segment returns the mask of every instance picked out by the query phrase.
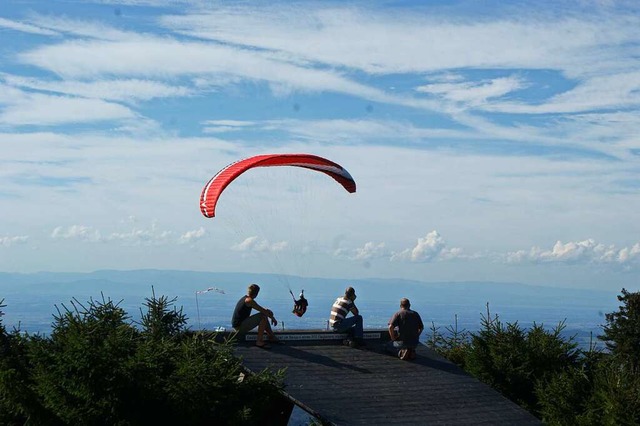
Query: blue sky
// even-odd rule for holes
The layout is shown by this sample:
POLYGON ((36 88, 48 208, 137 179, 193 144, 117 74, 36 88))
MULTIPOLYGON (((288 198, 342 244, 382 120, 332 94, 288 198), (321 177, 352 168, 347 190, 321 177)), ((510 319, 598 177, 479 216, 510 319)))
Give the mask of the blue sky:
POLYGON ((640 261, 640 133, 640 7, 633 2, 599 1, 529 2, 434 2, 241 2, 136 0, 56 1, 5 0, 0 5, 0 271, 17 272, 152 268, 289 273, 330 277, 393 277, 435 281, 485 280, 613 289, 636 287, 640 261), (223 194, 216 219, 204 219, 198 208, 199 193, 209 178, 228 163, 254 154, 305 152, 327 157, 346 167, 359 184, 356 195, 345 194, 331 181, 307 171, 257 170, 223 194))

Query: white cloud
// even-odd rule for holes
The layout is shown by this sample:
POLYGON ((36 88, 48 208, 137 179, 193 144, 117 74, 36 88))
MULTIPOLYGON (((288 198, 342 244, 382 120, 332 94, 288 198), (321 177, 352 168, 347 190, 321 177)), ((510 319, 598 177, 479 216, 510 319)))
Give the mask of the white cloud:
POLYGON ((361 247, 353 249, 341 248, 336 249, 332 254, 336 257, 346 258, 352 260, 370 260, 376 258, 380 258, 388 256, 388 253, 385 247, 385 242, 378 243, 372 242, 367 242, 361 247))
POLYGON ((246 127, 255 125, 254 121, 231 120, 208 120, 202 123, 205 125, 219 126, 240 127, 246 127))
POLYGON ((385 254, 385 243, 380 243, 368 242, 362 247, 356 249, 355 260, 365 260, 374 258, 379 257, 385 254))
POLYGON ((163 38, 148 38, 144 40, 109 42, 98 41, 88 42, 67 42, 38 48, 18 55, 22 62, 47 69, 66 78, 95 78, 99 76, 132 76, 159 77, 209 75, 212 80, 218 75, 225 79, 227 75, 233 75, 253 81, 264 81, 310 92, 331 91, 347 93, 367 98, 387 101, 393 98, 377 89, 354 82, 335 72, 302 67, 283 62, 272 54, 221 45, 180 41, 163 38))
POLYGON ((259 124, 253 121, 229 120, 207 120, 202 123, 204 127, 203 128, 203 133, 221 133, 230 132, 248 129, 257 126, 255 125, 259 124))
POLYGON ((369 260, 379 258, 387 258, 392 261, 407 261, 419 263, 424 263, 436 260, 440 261, 458 259, 477 259, 480 255, 470 256, 466 255, 461 248, 447 248, 444 240, 437 231, 431 231, 423 238, 419 238, 415 246, 398 252, 390 252, 386 247, 385 243, 366 242, 363 246, 353 249, 341 247, 333 251, 333 256, 353 260, 369 260))
POLYGON ((264 238, 260 238, 256 236, 252 236, 247 238, 241 242, 233 245, 231 248, 235 251, 248 252, 279 252, 285 250, 288 246, 288 242, 284 241, 274 242, 273 243, 264 238))
POLYGON ((206 234, 206 230, 202 227, 199 228, 199 229, 186 232, 180 236, 179 241, 179 242, 183 244, 188 243, 192 243, 203 238, 206 234))
POLYGON ((90 38, 102 40, 112 40, 110 41, 125 40, 140 39, 145 37, 134 32, 119 30, 110 25, 94 20, 83 20, 57 16, 52 14, 42 15, 31 15, 30 21, 35 25, 68 36, 75 36, 81 38, 90 38))
POLYGON ((8 86, 9 85, 0 84, 0 103, 7 104, 25 99, 27 97, 25 93, 21 90, 14 87, 8 86))
MULTIPOLYGON (((176 233, 172 231, 159 229, 154 222, 150 227, 145 228, 139 227, 134 227, 128 231, 106 233, 92 227, 83 225, 72 225, 67 227, 59 226, 55 228, 51 234, 51 239, 64 240, 75 240, 83 242, 121 243, 125 245, 150 245, 173 244, 183 244, 192 243, 202 238, 206 235, 206 231, 202 226, 198 229, 185 232, 176 237, 176 233)), ((131 223, 133 221, 129 220, 127 222, 131 223)))
POLYGON ((72 226, 65 227, 59 226, 54 229, 51 234, 51 238, 56 239, 72 240, 73 239, 91 242, 96 242, 103 241, 101 234, 98 230, 88 226, 82 225, 70 225, 72 226))
POLYGON ((423 238, 418 238, 416 246, 404 250, 393 254, 391 258, 392 261, 399 260, 408 260, 414 262, 426 262, 434 259, 445 249, 445 241, 436 230, 430 232, 423 238))
POLYGON ((184 86, 173 86, 152 80, 132 79, 122 79, 93 81, 89 82, 68 80, 64 81, 49 81, 4 74, 3 77, 7 85, 41 91, 74 96, 84 98, 102 99, 108 101, 125 101, 150 100, 155 98, 192 96, 193 90, 184 86))
MULTIPOLYGON (((136 76, 160 78, 190 77, 197 79, 200 89, 220 87, 238 81, 262 81, 270 85, 272 92, 279 96, 286 96, 295 91, 316 93, 325 91, 342 93, 380 102, 430 109, 436 108, 437 104, 427 100, 395 95, 358 82, 330 69, 311 66, 306 62, 296 61, 289 55, 249 48, 241 48, 227 44, 182 41, 165 37, 141 36, 126 36, 122 34, 107 40, 69 41, 37 48, 19 54, 18 58, 21 62, 46 69, 67 79, 84 79, 123 76, 129 78, 136 76)), ((90 32, 98 35, 104 32, 99 27, 90 32)))
POLYGON ((470 68, 506 69, 511 68, 562 69, 573 74, 584 74, 595 68, 624 65, 625 59, 621 52, 632 52, 639 22, 638 16, 620 16, 592 11, 587 17, 579 18, 574 14, 529 9, 511 9, 516 18, 503 17, 485 18, 446 15, 445 9, 408 12, 366 8, 323 6, 270 6, 266 7, 221 7, 217 5, 209 13, 185 14, 164 17, 161 22, 172 30, 195 37, 270 50, 302 60, 357 69, 370 73, 392 74, 470 68))
POLYGON ((625 248, 619 250, 617 254, 617 261, 621 263, 625 263, 632 260, 640 257, 640 243, 637 243, 630 248, 625 247, 625 248))
POLYGON ((8 247, 19 244, 24 244, 28 241, 29 237, 27 236, 1 236, 0 239, 0 246, 8 247))
POLYGON ((58 33, 50 30, 33 25, 14 21, 0 17, 0 28, 3 28, 22 32, 27 33, 39 35, 52 36, 58 35, 58 33))
POLYGON ((455 248, 448 249, 446 248, 441 251, 438 257, 443 260, 464 259, 478 259, 482 257, 482 255, 478 254, 469 255, 465 254, 462 248, 453 247, 455 248))
MULTIPOLYGON (((32 20, 38 25, 80 37, 92 37, 96 40, 74 40, 33 49, 18 56, 26 63, 39 66, 67 78, 85 79, 124 76, 134 82, 133 76, 161 79, 184 77, 197 81, 201 90, 231 86, 234 81, 265 81, 276 94, 286 95, 294 91, 344 93, 378 102, 451 113, 452 106, 509 112, 571 112, 638 105, 637 77, 632 59, 638 18, 605 14, 579 18, 572 14, 561 13, 551 16, 525 9, 517 19, 499 17, 480 19, 442 15, 442 10, 432 13, 389 13, 373 8, 365 10, 352 7, 296 6, 247 7, 243 6, 217 7, 199 8, 197 13, 163 17, 160 22, 176 34, 185 34, 199 41, 124 32, 98 23, 43 17, 32 20), (447 69, 551 69, 577 81, 577 88, 535 105, 500 102, 497 98, 524 87, 524 81, 516 75, 466 83, 447 69), (410 91, 402 94, 360 83, 349 75, 354 68, 371 74, 418 73, 436 73, 430 79, 435 82, 419 89, 437 95, 438 101, 416 97, 410 91), (423 40, 439 40, 433 44, 423 40)), ((473 128, 478 127, 494 137, 536 138, 535 130, 494 125, 488 128, 487 121, 466 119, 454 114, 453 118, 473 128)), ((132 90, 131 97, 182 96, 186 89, 148 83, 132 90)), ((106 93, 110 83, 70 83, 59 90, 106 93)), ((218 124, 205 127, 205 133, 222 133, 237 130, 236 124, 218 124)), ((123 83, 123 91, 115 90, 112 99, 121 100, 127 90, 123 83)))
POLYGON ((637 243, 631 247, 617 248, 613 245, 607 245, 599 243, 592 239, 582 240, 584 241, 562 243, 561 241, 557 241, 553 247, 548 251, 538 247, 533 247, 529 250, 521 250, 507 253, 505 258, 508 263, 521 263, 525 262, 542 263, 592 263, 625 264, 640 260, 640 243, 637 243))
MULTIPOLYGON (((460 123, 482 133, 488 138, 522 141, 538 141, 553 132, 553 124, 540 127, 498 125, 488 120, 461 115, 459 110, 516 113, 574 113, 601 109, 634 107, 640 104, 635 55, 640 20, 637 15, 615 14, 608 10, 591 10, 585 16, 566 9, 550 12, 532 7, 512 8, 508 15, 480 18, 461 15, 449 16, 444 9, 408 13, 383 11, 373 8, 318 6, 285 6, 266 7, 216 7, 208 12, 164 17, 161 22, 174 31, 194 37, 270 52, 273 58, 307 69, 321 64, 348 71, 356 69, 369 74, 426 73, 433 83, 422 87, 418 90, 436 95, 433 101, 415 97, 406 91, 404 97, 394 90, 376 93, 366 90, 346 90, 321 79, 315 80, 318 90, 335 90, 376 101, 444 112, 460 123), (520 89, 533 87, 546 96, 554 95, 549 86, 537 87, 541 82, 529 79, 529 71, 550 70, 576 87, 549 99, 535 97, 535 101, 505 101, 500 98, 520 89), (516 75, 470 82, 448 70, 497 69, 523 69, 528 80, 516 75)), ((551 144, 585 144, 581 136, 546 141, 551 144)), ((299 84, 268 79, 271 83, 300 88, 299 84)), ((232 131, 225 127, 208 131, 232 131)))
POLYGON ((605 109, 620 109, 640 106, 640 72, 634 70, 633 72, 614 73, 602 76, 591 76, 578 82, 575 88, 556 95, 538 105, 533 105, 511 102, 499 102, 486 106, 486 111, 532 114, 567 113, 594 111, 605 109))
MULTIPOLYGON (((288 119, 284 120, 269 120, 252 122, 253 129, 263 132, 274 131, 284 131, 289 133, 292 137, 335 144, 359 144, 372 140, 387 140, 413 142, 426 140, 431 138, 454 139, 478 139, 484 136, 471 131, 432 127, 419 127, 407 121, 377 119, 311 119, 305 120, 288 119)), ((247 126, 234 126, 233 130, 247 129, 251 127, 247 126)))
POLYGON ((417 244, 413 248, 409 248, 402 251, 393 253, 391 257, 391 261, 400 261, 402 260, 414 262, 429 262, 435 260, 449 260, 464 256, 461 248, 446 248, 446 242, 437 231, 433 230, 427 234, 424 238, 418 238, 417 244))
POLYGON ((144 245, 150 244, 151 245, 163 244, 173 242, 174 233, 171 231, 158 229, 156 225, 152 224, 150 228, 145 229, 139 228, 133 228, 132 230, 125 232, 118 232, 112 233, 106 238, 111 241, 119 241, 128 244, 139 245, 143 244, 144 245))
POLYGON ((460 81, 428 84, 415 88, 418 92, 431 94, 439 96, 449 101, 462 103, 471 106, 479 106, 487 103, 488 99, 500 97, 525 87, 525 82, 521 79, 514 76, 487 80, 462 82, 460 81))
MULTIPOLYGON (((11 125, 57 125, 71 123, 79 123, 97 121, 131 119, 137 116, 132 110, 122 105, 101 100, 63 96, 56 96, 37 94, 25 94, 10 100, 3 99, 7 105, 0 113, 0 123, 11 125)), ((0 84, 0 90, 4 89, 0 84)))
POLYGON ((91 3, 115 6, 137 6, 158 7, 164 9, 168 7, 168 5, 184 7, 202 7, 210 4, 210 0, 91 0, 91 3))

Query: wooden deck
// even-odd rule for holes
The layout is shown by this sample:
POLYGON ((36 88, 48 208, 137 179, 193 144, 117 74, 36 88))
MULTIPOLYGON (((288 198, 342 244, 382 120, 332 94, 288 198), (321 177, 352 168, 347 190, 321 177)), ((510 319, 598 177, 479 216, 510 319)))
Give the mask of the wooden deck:
POLYGON ((366 350, 354 349, 341 344, 345 335, 324 331, 299 330, 277 333, 286 345, 273 345, 270 351, 254 347, 255 334, 248 334, 245 341, 238 344, 235 350, 248 372, 256 372, 268 368, 276 370, 286 368, 285 390, 287 398, 325 424, 334 425, 541 425, 540 421, 493 389, 472 377, 425 346, 419 346, 417 360, 408 362, 384 353, 382 347, 388 340, 387 330, 365 330, 366 350))

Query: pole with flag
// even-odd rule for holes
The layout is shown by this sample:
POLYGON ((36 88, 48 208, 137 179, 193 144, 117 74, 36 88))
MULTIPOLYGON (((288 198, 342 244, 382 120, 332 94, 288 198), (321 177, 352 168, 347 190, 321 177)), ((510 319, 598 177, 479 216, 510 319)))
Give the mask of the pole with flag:
POLYGON ((198 321, 198 325, 199 329, 202 329, 200 320, 200 316, 198 299, 198 295, 212 291, 222 294, 226 294, 224 290, 216 287, 209 287, 209 288, 202 290, 197 291, 195 292, 196 304, 198 321))

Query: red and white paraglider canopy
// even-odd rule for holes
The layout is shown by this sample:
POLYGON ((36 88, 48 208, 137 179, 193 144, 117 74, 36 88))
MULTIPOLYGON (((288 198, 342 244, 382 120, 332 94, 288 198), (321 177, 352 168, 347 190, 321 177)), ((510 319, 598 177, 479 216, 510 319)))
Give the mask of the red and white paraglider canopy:
POLYGON ((239 176, 248 170, 259 167, 290 166, 305 168, 321 172, 331 177, 344 187, 350 194, 356 192, 356 183, 348 171, 338 164, 322 157, 309 154, 268 154, 255 156, 232 163, 218 172, 204 187, 200 199, 200 208, 203 215, 210 218, 215 216, 215 207, 220 196, 227 186, 239 176))

